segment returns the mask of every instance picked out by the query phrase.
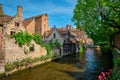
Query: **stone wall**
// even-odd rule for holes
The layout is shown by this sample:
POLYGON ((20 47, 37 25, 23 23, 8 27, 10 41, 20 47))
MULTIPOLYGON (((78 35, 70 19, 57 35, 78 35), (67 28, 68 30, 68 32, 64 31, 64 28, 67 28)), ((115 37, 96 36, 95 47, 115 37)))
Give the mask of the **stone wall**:
POLYGON ((26 52, 24 52, 26 48, 29 48, 25 46, 21 47, 18 46, 20 45, 15 44, 15 40, 14 39, 6 38, 5 43, 6 47, 5 48, 5 52, 6 53, 5 56, 6 54, 5 59, 6 64, 8 62, 14 62, 18 60, 21 60, 27 58, 32 58, 32 59, 37 57, 44 56, 48 53, 47 52, 46 49, 42 47, 39 45, 35 44, 35 43, 33 40, 30 44, 34 45, 34 51, 30 52, 26 54, 24 53, 26 52))

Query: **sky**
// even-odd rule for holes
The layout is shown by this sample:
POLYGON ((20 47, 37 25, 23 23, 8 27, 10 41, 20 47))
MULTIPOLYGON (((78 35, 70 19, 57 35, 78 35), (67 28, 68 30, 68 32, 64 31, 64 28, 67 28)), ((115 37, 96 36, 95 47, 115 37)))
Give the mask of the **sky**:
POLYGON ((77 0, 0 0, 0 4, 3 4, 3 9, 4 13, 10 15, 10 16, 14 16, 16 14, 17 6, 20 5, 23 7, 23 19, 31 17, 42 14, 47 13, 48 15, 48 21, 51 28, 55 25, 57 26, 55 27, 62 27, 67 25, 68 24, 69 24, 73 26, 74 26, 74 24, 71 20, 71 19, 73 15, 73 10, 76 4, 77 0))

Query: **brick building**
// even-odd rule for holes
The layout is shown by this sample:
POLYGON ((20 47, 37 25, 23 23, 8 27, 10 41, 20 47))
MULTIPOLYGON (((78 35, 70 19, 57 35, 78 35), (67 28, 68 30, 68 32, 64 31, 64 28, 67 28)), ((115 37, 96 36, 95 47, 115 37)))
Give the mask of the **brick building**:
POLYGON ((17 6, 17 12, 15 16, 10 16, 4 13, 3 11, 2 4, 0 4, 0 74, 5 72, 5 64, 9 62, 14 62, 18 60, 21 60, 27 58, 34 58, 46 55, 47 53, 46 49, 45 48, 40 46, 41 45, 37 45, 34 41, 31 41, 29 45, 25 45, 21 47, 17 44, 16 43, 15 39, 10 37, 12 36, 10 35, 12 35, 20 31, 26 32, 25 31, 27 30, 29 33, 34 34, 32 33, 37 33, 42 34, 43 32, 44 31, 50 27, 46 27, 45 26, 49 26, 47 25, 48 21, 47 22, 48 17, 47 14, 42 15, 33 17, 28 19, 26 19, 26 21, 22 19, 23 13, 22 14, 23 8, 21 6, 17 6), (27 54, 26 56, 25 52, 26 50, 28 51, 29 49, 29 53, 35 53, 33 54, 27 54), (34 50, 32 51, 30 51, 30 47, 33 46, 34 50), (45 27, 45 28, 40 28, 43 27, 45 27))
POLYGON ((44 32, 48 30, 50 30, 50 28, 48 22, 48 15, 47 14, 44 14, 36 16, 29 18, 25 19, 23 22, 23 23, 25 27, 27 32, 31 34, 36 33, 41 35, 42 37, 44 33, 44 32))
POLYGON ((12 51, 9 51, 14 49, 15 48, 10 49, 12 45, 9 44, 12 43, 10 38, 10 34, 11 35, 20 31, 20 30, 25 31, 25 27, 23 26, 22 15, 22 7, 21 6, 17 6, 17 12, 15 16, 10 16, 4 13, 2 8, 2 4, 0 4, 0 73, 4 72, 4 68, 5 62, 7 58, 7 54, 8 54, 12 51), (8 42, 9 40, 10 42, 11 43, 8 42))

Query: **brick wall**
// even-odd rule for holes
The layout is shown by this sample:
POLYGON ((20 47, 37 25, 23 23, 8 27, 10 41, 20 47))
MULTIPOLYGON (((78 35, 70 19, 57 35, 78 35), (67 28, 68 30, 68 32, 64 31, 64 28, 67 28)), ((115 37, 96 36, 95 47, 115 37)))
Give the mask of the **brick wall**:
POLYGON ((40 34, 41 34, 41 30, 42 24, 41 26, 42 22, 42 19, 41 18, 43 17, 39 16, 35 18, 35 33, 40 34))
POLYGON ((42 14, 42 15, 35 17, 35 32, 43 36, 44 32, 48 30, 50 30, 50 28, 48 22, 48 15, 46 14, 42 14))
POLYGON ((35 32, 35 19, 34 19, 26 26, 24 27, 26 27, 26 31, 30 34, 34 34, 35 32))

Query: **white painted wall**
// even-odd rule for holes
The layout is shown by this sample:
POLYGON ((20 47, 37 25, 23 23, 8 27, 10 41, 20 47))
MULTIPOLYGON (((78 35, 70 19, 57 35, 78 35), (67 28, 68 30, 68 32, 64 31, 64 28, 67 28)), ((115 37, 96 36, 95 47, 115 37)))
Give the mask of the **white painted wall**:
POLYGON ((56 40, 59 41, 60 44, 63 45, 63 41, 64 41, 60 34, 57 32, 56 28, 54 28, 52 33, 51 34, 48 38, 45 39, 49 40, 53 40, 54 43, 56 40), (56 37, 54 38, 53 34, 54 35, 55 33, 56 37))

